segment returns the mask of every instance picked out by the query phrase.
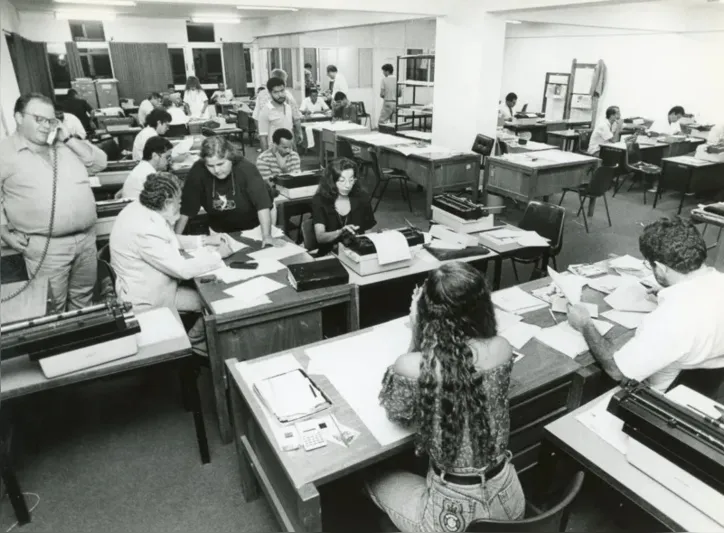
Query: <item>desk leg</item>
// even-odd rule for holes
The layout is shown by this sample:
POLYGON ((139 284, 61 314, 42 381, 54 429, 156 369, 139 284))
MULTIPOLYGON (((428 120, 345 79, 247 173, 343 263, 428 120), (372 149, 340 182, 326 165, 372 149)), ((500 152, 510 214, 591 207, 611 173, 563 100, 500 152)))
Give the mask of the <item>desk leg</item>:
POLYGON ((202 462, 204 464, 210 463, 210 455, 202 408, 201 400, 198 387, 198 369, 192 355, 192 358, 187 358, 182 363, 181 369, 183 386, 185 390, 184 398, 189 402, 190 409, 193 414, 196 435, 202 462))
POLYGON ((25 499, 18 482, 14 470, 8 466, 3 458, 3 463, 0 467, 0 476, 5 486, 19 526, 23 526, 31 521, 30 514, 25 499))
POLYGON ((204 319, 207 341, 209 364, 211 372, 212 382, 220 434, 221 440, 223 444, 228 444, 231 440, 231 430, 227 400, 226 387, 226 381, 224 373, 224 360, 219 348, 219 339, 216 326, 216 320, 214 315, 204 315, 204 319))
POLYGON ((433 194, 433 185, 435 181, 435 173, 436 169, 435 165, 432 161, 428 167, 427 173, 426 186, 425 195, 426 193, 426 199, 425 214, 428 220, 432 218, 432 212, 431 210, 433 194))
POLYGON ((495 261, 494 268, 493 290, 499 290, 501 283, 502 269, 503 257, 498 256, 493 260, 495 261))
POLYGON ((356 285, 350 285, 350 299, 348 303, 348 332, 358 331, 360 326, 359 311, 359 287, 356 285))
POLYGON ((689 167, 687 183, 685 190, 682 192, 680 201, 677 213, 679 216, 681 213, 686 196, 689 192, 693 178, 693 168, 689 167))

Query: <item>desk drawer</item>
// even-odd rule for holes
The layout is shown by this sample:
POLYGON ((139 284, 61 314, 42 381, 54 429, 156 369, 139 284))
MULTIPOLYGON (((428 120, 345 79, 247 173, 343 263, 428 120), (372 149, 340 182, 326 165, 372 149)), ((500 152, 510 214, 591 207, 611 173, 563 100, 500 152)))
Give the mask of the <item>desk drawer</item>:
POLYGON ((511 431, 514 431, 524 426, 529 425, 546 416, 551 413, 556 412, 562 407, 567 406, 572 381, 567 381, 553 388, 514 404, 510 408, 511 431))
POLYGON ((540 444, 538 443, 514 455, 511 462, 515 467, 518 474, 520 475, 537 465, 539 456, 540 444))
POLYGON ((543 432, 546 425, 554 421, 568 412, 567 406, 563 406, 556 410, 546 415, 525 426, 518 428, 511 432, 508 447, 513 453, 516 453, 538 443, 542 440, 543 432))

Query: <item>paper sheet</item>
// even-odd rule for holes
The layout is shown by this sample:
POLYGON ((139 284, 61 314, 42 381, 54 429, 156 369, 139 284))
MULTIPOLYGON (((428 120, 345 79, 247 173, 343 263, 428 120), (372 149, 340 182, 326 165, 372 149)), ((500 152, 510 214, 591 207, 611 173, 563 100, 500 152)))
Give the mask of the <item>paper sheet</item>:
POLYGON ((614 292, 605 297, 604 301, 614 309, 621 311, 628 311, 646 313, 656 310, 657 304, 648 293, 647 289, 638 282, 631 282, 617 288, 614 292))
POLYGON ((101 184, 99 178, 96 176, 89 176, 90 186, 95 188, 100 187, 101 187, 101 184))
POLYGON ((668 398, 682 406, 686 407, 690 405, 703 412, 714 419, 718 419, 722 414, 713 406, 718 405, 724 409, 724 406, 701 394, 683 385, 679 385, 665 394, 668 398))
POLYGON ((609 267, 626 270, 644 270, 646 269, 644 261, 640 259, 635 258, 627 254, 623 256, 617 257, 609 261, 609 267))
POLYGON ((548 267, 547 271, 553 282, 568 301, 573 305, 580 304, 583 286, 587 283, 585 279, 575 275, 561 275, 550 267, 548 267))
MULTIPOLYGON (((538 340, 569 357, 574 358, 583 353, 587 352, 589 348, 582 334, 574 329, 567 321, 559 323, 555 326, 547 328, 541 329, 536 336, 538 340)), ((601 335, 605 335, 613 326, 611 323, 593 319, 593 323, 601 335)))
POLYGON ((614 322, 628 329, 635 329, 639 327, 647 315, 646 313, 619 311, 613 309, 602 313, 602 316, 613 322, 614 322))
POLYGON ((515 349, 522 349, 525 344, 538 334, 541 329, 539 326, 523 322, 520 322, 514 325, 511 325, 504 330, 499 332, 499 335, 506 339, 515 349))
MULTIPOLYGON (((261 228, 262 227, 258 226, 251 230, 242 231, 240 236, 250 239, 260 241, 262 240, 261 228)), ((272 226, 271 231, 271 236, 274 238, 280 238, 284 236, 284 234, 282 230, 275 226, 272 226)))
POLYGON ((281 246, 268 247, 256 252, 251 253, 248 255, 256 260, 278 260, 297 255, 306 253, 305 249, 291 243, 286 243, 281 246))
POLYGON ((605 268, 599 265, 593 264, 572 264, 568 266, 568 270, 572 273, 579 276, 588 277, 598 276, 601 275, 605 275, 607 272, 605 268))
POLYGON ((307 148, 315 148, 314 129, 312 126, 307 126, 306 125, 305 130, 307 141, 307 148))
POLYGON ((492 294, 492 300, 495 305, 505 311, 517 314, 521 314, 546 307, 546 303, 531 295, 516 286, 507 289, 496 291, 492 294))
POLYGON ((285 285, 280 283, 265 276, 261 276, 234 286, 225 290, 224 292, 235 298, 247 301, 253 301, 270 293, 286 287, 285 285))
POLYGON ((273 273, 286 268, 283 264, 276 260, 258 260, 256 269, 251 270, 247 269, 233 269, 229 267, 220 268, 209 273, 221 281, 228 284, 250 279, 259 276, 273 273))
POLYGON ((630 278, 632 277, 608 274, 603 276, 587 280, 588 286, 593 289, 606 294, 610 294, 618 288, 623 285, 629 284, 635 281, 630 278))
POLYGON ((576 419, 590 430, 596 434, 606 442, 615 448, 621 453, 625 455, 628 448, 628 436, 623 431, 623 421, 607 411, 607 408, 611 398, 619 389, 615 389, 602 397, 589 409, 584 412, 577 415, 576 419))
MULTIPOLYGON (((551 300, 551 309, 553 312, 567 314, 568 310, 567 309, 569 302, 565 296, 555 295, 551 300)), ((591 317, 597 318, 599 314, 598 305, 594 303, 578 302, 582 305, 588 310, 591 317)))
POLYGON ((516 243, 522 246, 534 247, 543 246, 548 246, 549 242, 534 231, 526 231, 518 229, 502 228, 503 229, 485 232, 485 237, 490 239, 498 245, 503 245, 516 243))
MULTIPOLYGON (((235 253, 248 247, 247 245, 237 240, 225 233, 221 233, 220 237, 231 249, 235 253)), ((214 234, 213 230, 211 230, 211 234, 214 234)))
POLYGON ((175 145, 172 150, 172 158, 177 158, 183 155, 189 153, 194 143, 193 137, 187 137, 175 145))
POLYGON ((248 309, 254 307, 273 303, 268 296, 263 296, 258 298, 250 300, 235 298, 227 298, 215 301, 211 303, 213 311, 217 314, 222 314, 244 309, 248 309))
POLYGON ((496 308, 495 311, 495 316, 497 328, 499 332, 501 332, 514 325, 522 321, 522 317, 518 315, 496 308))
POLYGON ((377 253, 379 265, 384 265, 411 259, 411 253, 406 239, 402 233, 398 231, 386 231, 379 233, 371 233, 366 235, 374 245, 377 253))

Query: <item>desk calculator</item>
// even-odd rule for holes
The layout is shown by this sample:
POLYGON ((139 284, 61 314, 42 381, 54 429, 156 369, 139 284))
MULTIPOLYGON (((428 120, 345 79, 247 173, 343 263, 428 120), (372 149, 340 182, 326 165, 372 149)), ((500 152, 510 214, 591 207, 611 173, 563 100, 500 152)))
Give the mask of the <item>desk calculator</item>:
POLYGON ((326 446, 326 442, 316 421, 312 420, 313 421, 301 422, 296 425, 305 451, 309 451, 326 446))

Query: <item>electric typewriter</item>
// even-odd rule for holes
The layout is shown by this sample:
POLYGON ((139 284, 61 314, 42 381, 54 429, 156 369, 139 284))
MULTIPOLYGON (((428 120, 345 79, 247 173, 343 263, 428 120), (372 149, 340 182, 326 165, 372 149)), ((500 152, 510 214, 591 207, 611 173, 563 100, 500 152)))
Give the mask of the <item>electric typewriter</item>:
POLYGON ((142 330, 132 310, 131 304, 112 299, 104 303, 76 310, 29 320, 8 323, 0 325, 0 338, 1 356, 3 360, 28 355, 31 361, 39 361, 46 376, 51 377, 93 366, 133 354, 137 352, 137 344, 135 334, 142 330))
POLYGON ((294 174, 285 174, 277 176, 273 179, 280 194, 290 199, 302 198, 312 196, 316 193, 319 183, 321 175, 321 169, 317 169, 294 174))
POLYGON ((502 207, 488 207, 475 203, 464 197, 448 193, 435 195, 432 200, 433 221, 446 226, 461 233, 473 233, 492 228, 494 224, 494 218, 493 213, 502 211, 502 207))
MULTIPOLYGON (((352 235, 346 232, 339 243, 338 257, 342 263, 346 265, 358 274, 363 276, 406 267, 411 264, 412 259, 408 259, 386 264, 380 264, 376 247, 372 240, 367 235, 352 235)), ((409 227, 392 231, 400 232, 407 242, 411 257, 421 249, 424 244, 424 235, 419 229, 409 227)))
POLYGON ((96 222, 96 233, 97 237, 101 237, 110 235, 115 219, 123 208, 124 208, 134 200, 126 197, 122 199, 117 199, 101 201, 96 202, 97 221, 96 222))
POLYGON ((613 396, 607 410, 624 422, 623 431, 630 436, 627 458, 631 463, 718 521, 724 520, 724 423, 697 410, 679 404, 643 384, 634 381, 629 383, 613 396), (670 463, 663 462, 666 458, 670 463))

